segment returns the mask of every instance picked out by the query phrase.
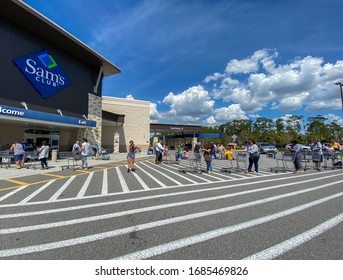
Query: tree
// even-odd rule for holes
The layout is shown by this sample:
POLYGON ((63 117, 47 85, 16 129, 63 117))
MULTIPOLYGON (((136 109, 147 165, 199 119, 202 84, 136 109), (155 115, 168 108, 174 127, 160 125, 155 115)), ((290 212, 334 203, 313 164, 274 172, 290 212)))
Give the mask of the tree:
POLYGON ((326 125, 327 118, 324 117, 320 115, 319 115, 315 117, 308 117, 307 137, 309 142, 313 141, 314 139, 318 139, 322 142, 328 142, 330 139, 330 129, 328 125, 326 125))

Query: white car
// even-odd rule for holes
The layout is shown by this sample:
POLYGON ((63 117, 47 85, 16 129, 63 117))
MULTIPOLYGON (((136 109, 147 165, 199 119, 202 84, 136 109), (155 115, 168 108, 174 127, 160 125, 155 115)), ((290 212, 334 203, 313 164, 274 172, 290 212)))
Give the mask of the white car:
MULTIPOLYGON (((301 151, 310 151, 311 149, 311 147, 307 145, 302 144, 298 144, 301 146, 301 151)), ((291 144, 287 144, 289 145, 286 145, 286 149, 289 149, 291 146, 291 144)))
POLYGON ((277 149, 275 146, 276 145, 273 145, 267 142, 259 142, 261 143, 257 143, 258 149, 259 149, 259 153, 264 154, 268 153, 272 153, 276 154, 278 150, 277 149))

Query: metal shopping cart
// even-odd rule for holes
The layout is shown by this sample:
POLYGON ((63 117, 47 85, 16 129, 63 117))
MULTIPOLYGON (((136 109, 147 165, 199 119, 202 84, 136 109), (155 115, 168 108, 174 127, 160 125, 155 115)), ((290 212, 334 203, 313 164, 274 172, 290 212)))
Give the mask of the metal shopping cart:
POLYGON ((79 162, 81 159, 81 155, 77 155, 72 152, 60 152, 59 155, 60 158, 63 159, 67 159, 67 164, 61 166, 62 170, 67 169, 72 169, 74 170, 82 167, 82 166, 79 162))
POLYGON ((187 167, 180 167, 178 170, 178 171, 183 173, 190 172, 194 172, 200 174, 205 170, 202 169, 201 160, 197 159, 189 159, 184 162, 189 162, 189 166, 187 167))
POLYGON ((168 150, 166 153, 165 157, 162 162, 168 164, 179 164, 180 162, 179 158, 178 160, 176 156, 177 155, 177 151, 172 151, 168 150))
POLYGON ((271 172, 276 172, 274 173, 283 172, 295 172, 294 163, 295 158, 295 154, 294 152, 286 151, 284 152, 278 153, 275 155, 276 163, 276 167, 271 168, 271 172))
POLYGON ((1 163, 1 168, 5 167, 6 169, 10 167, 12 160, 14 156, 13 157, 13 152, 9 151, 0 151, 1 163))
POLYGON ((234 156, 234 160, 229 160, 231 166, 222 168, 221 169, 222 172, 228 172, 226 173, 236 172, 240 172, 247 171, 247 164, 248 156, 248 152, 244 151, 235 151, 234 156))
POLYGON ((313 170, 322 171, 321 164, 323 158, 322 157, 322 153, 318 151, 304 151, 306 152, 302 152, 302 161, 304 164, 304 171, 313 170))
POLYGON ((37 151, 28 151, 30 152, 25 152, 25 156, 24 156, 27 160, 24 167, 28 169, 31 168, 35 170, 36 168, 36 161, 38 161, 38 159, 39 155, 37 151))
POLYGON ((338 150, 334 152, 333 157, 333 169, 342 169, 342 152, 338 150))

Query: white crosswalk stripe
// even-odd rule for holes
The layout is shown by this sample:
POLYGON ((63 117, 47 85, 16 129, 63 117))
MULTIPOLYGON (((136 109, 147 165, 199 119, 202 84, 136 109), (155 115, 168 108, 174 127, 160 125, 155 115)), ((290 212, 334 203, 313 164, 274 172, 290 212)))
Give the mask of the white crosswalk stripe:
POLYGON ((130 191, 126 182, 123 176, 122 172, 121 172, 119 167, 116 167, 116 171, 120 182, 121 187, 123 192, 128 192, 130 191))

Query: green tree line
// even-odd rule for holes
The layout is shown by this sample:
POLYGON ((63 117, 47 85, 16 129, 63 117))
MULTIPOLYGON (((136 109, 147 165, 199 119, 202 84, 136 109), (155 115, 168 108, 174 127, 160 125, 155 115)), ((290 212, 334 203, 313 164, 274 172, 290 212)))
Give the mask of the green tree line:
MULTIPOLYGON (((300 143, 308 144, 313 142, 314 139, 319 139, 323 143, 331 142, 332 140, 343 141, 343 128, 336 121, 328 122, 328 119, 320 115, 313 117, 308 117, 305 121, 303 116, 297 116, 293 115, 286 120, 279 118, 275 120, 262 117, 258 118, 253 122, 252 120, 234 120, 218 126, 212 127, 202 127, 201 133, 223 133, 224 137, 221 139, 222 143, 236 142, 240 145, 245 144, 248 139, 255 139, 256 142, 268 142, 279 145, 288 144, 292 139, 296 139, 300 143), (233 140, 235 139, 234 134, 236 137, 236 141, 233 140)), ((213 141, 218 142, 218 139, 214 140, 213 141)))

